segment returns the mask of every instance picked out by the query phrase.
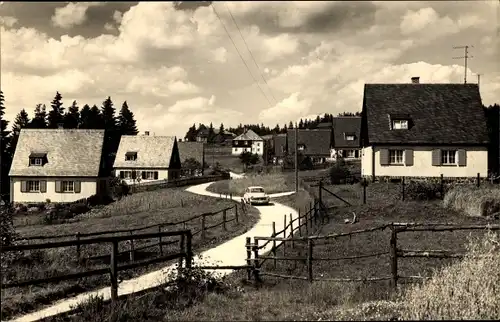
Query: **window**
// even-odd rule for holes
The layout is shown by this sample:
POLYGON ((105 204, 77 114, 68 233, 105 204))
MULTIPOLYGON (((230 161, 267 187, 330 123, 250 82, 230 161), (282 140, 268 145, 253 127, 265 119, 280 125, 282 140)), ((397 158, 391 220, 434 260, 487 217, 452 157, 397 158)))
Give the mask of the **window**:
POLYGON ((131 179, 132 177, 132 171, 121 171, 121 175, 122 173, 121 177, 124 179, 131 179))
POLYGON ((444 165, 452 165, 456 164, 456 160, 457 160, 456 156, 457 152, 456 150, 443 150, 441 156, 441 163, 444 165))
POLYGON ((354 139, 354 135, 347 135, 346 138, 347 141, 354 141, 355 137, 354 139))
POLYGON ((301 144, 298 145, 298 150, 301 151, 305 149, 305 145, 301 144))
POLYGON ((27 181, 27 191, 30 192, 40 192, 40 183, 41 182, 37 181, 29 180, 31 181, 27 181))
POLYGON ((392 128, 395 129, 408 129, 408 120, 393 120, 392 123, 392 128))
POLYGON ((260 148, 257 148, 257 152, 260 152, 260 148))
POLYGON ((41 158, 30 158, 30 166, 42 166, 43 164, 43 159, 41 158))
POLYGON ((347 150, 347 158, 355 158, 355 150, 347 150))
POLYGON ((144 177, 144 179, 149 180, 154 180, 155 178, 155 171, 146 171, 144 177))
POLYGON ((136 161, 137 159, 137 152, 127 152, 125 155, 125 160, 128 161, 136 161))
POLYGON ((403 150, 389 150, 389 163, 392 164, 403 164, 403 154, 404 154, 403 150))
POLYGON ((74 182, 72 181, 62 181, 61 184, 62 192, 74 192, 74 182))

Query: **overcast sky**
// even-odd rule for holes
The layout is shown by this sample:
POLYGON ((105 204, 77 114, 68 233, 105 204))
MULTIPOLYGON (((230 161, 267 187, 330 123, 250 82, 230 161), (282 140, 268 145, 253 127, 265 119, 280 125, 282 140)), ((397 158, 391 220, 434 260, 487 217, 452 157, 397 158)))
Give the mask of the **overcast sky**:
POLYGON ((464 1, 319 2, 312 1, 296 2, 215 2, 211 7, 209 2, 173 2, 43 3, 4 2, 0 5, 1 41, 1 88, 4 92, 7 118, 11 121, 23 107, 31 116, 37 102, 49 105, 57 90, 62 94, 65 107, 76 99, 80 104, 100 105, 107 96, 111 97, 118 111, 125 99, 135 115, 141 132, 148 130, 158 135, 183 135, 194 122, 234 125, 241 123, 263 123, 270 126, 317 114, 361 111, 364 83, 406 83, 413 76, 419 76, 421 82, 438 83, 446 82, 463 83, 464 61, 451 58, 464 55, 463 49, 452 49, 455 45, 471 45, 468 75, 468 81, 477 83, 477 73, 481 74, 481 93, 484 104, 500 103, 500 0, 464 1))

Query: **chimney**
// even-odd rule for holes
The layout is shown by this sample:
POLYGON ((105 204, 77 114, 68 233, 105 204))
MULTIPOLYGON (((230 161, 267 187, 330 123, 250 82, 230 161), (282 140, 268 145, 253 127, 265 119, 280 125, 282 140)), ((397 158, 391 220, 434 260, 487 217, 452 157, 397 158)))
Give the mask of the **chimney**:
POLYGON ((63 129, 64 127, 63 128, 63 123, 58 123, 57 126, 58 124, 58 129, 63 129))
POLYGON ((145 131, 144 134, 145 136, 149 136, 150 132, 149 131, 145 131))
POLYGON ((411 82, 414 84, 419 84, 419 77, 411 77, 411 82))

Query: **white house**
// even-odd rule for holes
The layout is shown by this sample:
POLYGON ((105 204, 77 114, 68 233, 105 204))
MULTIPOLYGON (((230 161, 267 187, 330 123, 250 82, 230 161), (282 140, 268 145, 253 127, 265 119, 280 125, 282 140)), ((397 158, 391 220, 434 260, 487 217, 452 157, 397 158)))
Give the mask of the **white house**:
POLYGON ((170 136, 150 136, 147 131, 145 135, 122 135, 113 166, 113 168, 116 176, 131 184, 164 180, 176 179, 180 177, 181 162, 176 137, 170 136))
POLYGON ((333 147, 331 151, 330 159, 335 160, 340 157, 346 160, 359 160, 361 156, 360 139, 361 118, 356 116, 343 116, 333 118, 333 147))
POLYGON ((10 200, 14 203, 34 203, 53 202, 60 203, 71 202, 103 192, 106 188, 106 179, 100 177, 100 172, 102 168, 102 152, 104 140, 104 130, 76 129, 21 129, 9 174, 10 178, 10 200))
POLYGON ((254 154, 263 155, 264 153, 264 140, 253 131, 250 129, 244 131, 244 133, 240 135, 233 139, 232 155, 239 155, 243 152, 250 152, 254 154))
POLYGON ((373 178, 395 178, 406 177, 423 178, 443 176, 450 179, 476 177, 478 173, 483 177, 487 177, 488 165, 488 135, 478 84, 420 84, 417 78, 412 78, 412 84, 365 84, 361 131, 362 159, 362 176, 373 178))

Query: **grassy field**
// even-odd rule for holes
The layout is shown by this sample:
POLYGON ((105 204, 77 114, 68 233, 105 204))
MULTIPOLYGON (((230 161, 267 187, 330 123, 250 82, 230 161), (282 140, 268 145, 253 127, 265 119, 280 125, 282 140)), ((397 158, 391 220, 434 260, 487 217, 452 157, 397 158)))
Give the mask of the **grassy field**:
POLYGON ((232 172, 236 173, 240 173, 244 172, 244 167, 240 160, 238 156, 226 155, 206 155, 205 158, 205 162, 210 166, 214 166, 217 162, 221 167, 222 169, 226 169, 232 172))
MULTIPOLYGON (((119 201, 89 213, 80 215, 63 224, 53 225, 43 225, 42 220, 34 215, 15 218, 16 231, 23 237, 39 235, 46 236, 78 232, 86 233, 104 230, 129 229, 167 222, 177 222, 207 212, 215 212, 235 204, 230 201, 201 196, 186 192, 179 188, 174 188, 134 194, 119 201)), ((82 257, 98 257, 81 263, 76 262, 76 252, 74 248, 61 248, 42 251, 28 251, 21 254, 2 274, 3 281, 19 281, 61 275, 106 267, 109 261, 110 245, 89 245, 82 247, 82 257)), ((104 275, 80 279, 77 284, 73 281, 2 290, 2 317, 7 318, 16 314, 28 312, 61 298, 109 284, 109 276, 104 275)), ((206 239, 201 241, 199 233, 193 240, 193 247, 197 251, 212 247, 244 232, 254 225, 258 219, 258 214, 253 207, 247 215, 243 215, 240 208, 240 221, 238 225, 233 221, 227 225, 229 230, 224 233, 221 226, 207 231, 206 239)), ((121 278, 127 279, 169 264, 161 263, 120 273, 121 278)), ((159 254, 159 246, 136 252, 136 260, 151 258, 159 254)), ((222 221, 222 215, 207 217, 207 227, 222 221)), ((201 228, 200 220, 188 222, 186 228, 195 231, 201 228)), ((156 242, 154 239, 135 242, 135 248, 156 242)), ((183 225, 165 227, 163 231, 184 229, 183 225)), ((165 254, 178 248, 175 244, 170 246, 164 246, 165 254)), ((128 245, 120 243, 119 250, 128 250, 128 245)), ((152 228, 138 233, 155 232, 158 228, 152 228)), ((231 211, 227 217, 233 216, 231 211)), ((127 257, 119 260, 127 261, 127 257)))

